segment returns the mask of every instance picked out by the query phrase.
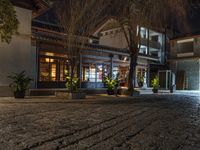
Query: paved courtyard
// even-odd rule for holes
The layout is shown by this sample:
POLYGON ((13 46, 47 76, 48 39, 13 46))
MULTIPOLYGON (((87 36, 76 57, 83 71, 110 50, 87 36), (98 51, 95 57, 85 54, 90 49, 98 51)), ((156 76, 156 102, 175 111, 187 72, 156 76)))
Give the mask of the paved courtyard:
POLYGON ((18 149, 23 150, 35 150, 39 149, 44 150, 57 150, 61 149, 72 150, 84 150, 88 149, 95 150, 127 150, 131 149, 136 150, 141 150, 145 149, 150 150, 165 149, 196 150, 200 150, 200 97, 194 95, 190 96, 164 94, 160 95, 147 95, 133 98, 119 97, 89 97, 89 99, 84 101, 75 101, 73 102, 56 99, 52 97, 48 98, 19 100, 15 100, 11 98, 0 98, 0 149, 5 150, 13 150, 18 149))

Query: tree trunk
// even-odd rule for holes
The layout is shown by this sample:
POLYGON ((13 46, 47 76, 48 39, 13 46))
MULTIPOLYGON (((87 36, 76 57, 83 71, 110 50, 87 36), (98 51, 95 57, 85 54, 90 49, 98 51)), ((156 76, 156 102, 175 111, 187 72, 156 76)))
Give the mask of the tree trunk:
POLYGON ((73 90, 73 83, 74 71, 74 67, 72 63, 71 67, 70 78, 70 91, 72 94, 73 90))
POLYGON ((129 71, 128 86, 128 90, 132 96, 133 91, 134 93, 135 79, 136 72, 137 60, 137 55, 133 54, 130 54, 130 66, 129 71))

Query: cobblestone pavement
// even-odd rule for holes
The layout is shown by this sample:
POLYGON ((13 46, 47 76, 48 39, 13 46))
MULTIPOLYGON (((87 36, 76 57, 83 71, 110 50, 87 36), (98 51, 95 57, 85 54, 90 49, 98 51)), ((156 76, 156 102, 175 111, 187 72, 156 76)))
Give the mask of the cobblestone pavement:
POLYGON ((52 98, 44 100, 37 99, 33 100, 28 99, 24 101, 18 100, 4 100, 0 101, 0 149, 5 150, 9 149, 10 150, 41 150, 57 150, 61 149, 72 150, 141 150, 145 149, 150 150, 154 150, 164 149, 168 150, 172 149, 189 150, 200 150, 200 100, 199 96, 194 96, 173 95, 167 94, 165 95, 149 95, 132 98, 117 98, 111 97, 97 98, 93 97, 88 100, 76 102, 69 102, 52 98))

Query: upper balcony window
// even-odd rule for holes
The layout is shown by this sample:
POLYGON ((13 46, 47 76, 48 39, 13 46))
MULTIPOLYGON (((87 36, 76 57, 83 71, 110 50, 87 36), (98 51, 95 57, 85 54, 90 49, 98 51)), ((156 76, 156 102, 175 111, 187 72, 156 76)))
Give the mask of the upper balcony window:
POLYGON ((148 55, 146 54, 148 54, 147 50, 147 46, 141 45, 139 53, 142 54, 148 55))
POLYGON ((141 29, 140 34, 141 38, 146 39, 148 38, 148 30, 145 28, 141 27, 140 31, 141 29))
POLYGON ((177 41, 177 52, 180 53, 188 53, 193 52, 194 48, 194 39, 187 39, 185 40, 181 40, 177 41))

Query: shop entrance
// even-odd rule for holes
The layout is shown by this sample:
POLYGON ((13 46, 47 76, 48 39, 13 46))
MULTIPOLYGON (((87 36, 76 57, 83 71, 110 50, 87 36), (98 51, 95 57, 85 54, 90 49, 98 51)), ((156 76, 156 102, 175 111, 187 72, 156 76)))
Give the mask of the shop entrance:
POLYGON ((39 58, 39 62, 38 69, 39 67, 38 80, 38 88, 64 88, 65 86, 65 70, 68 70, 68 62, 66 59, 58 57, 46 56, 40 56, 39 58))

